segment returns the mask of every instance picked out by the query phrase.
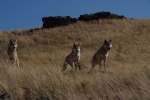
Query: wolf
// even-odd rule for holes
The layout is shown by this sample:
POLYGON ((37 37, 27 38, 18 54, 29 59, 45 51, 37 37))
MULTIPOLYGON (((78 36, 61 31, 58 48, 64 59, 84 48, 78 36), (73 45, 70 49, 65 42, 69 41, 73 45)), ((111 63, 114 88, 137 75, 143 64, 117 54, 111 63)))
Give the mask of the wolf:
POLYGON ((19 61, 17 53, 17 39, 13 41, 13 40, 10 39, 10 41, 8 45, 7 53, 9 62, 16 64, 17 64, 18 68, 19 66, 19 61))
POLYGON ((110 49, 111 51, 112 45, 112 40, 111 39, 108 41, 105 39, 103 44, 99 50, 93 55, 92 62, 92 66, 89 72, 92 72, 94 68, 98 63, 99 66, 101 71, 101 62, 104 61, 104 67, 105 73, 107 71, 106 64, 109 53, 110 49))
POLYGON ((77 66, 80 70, 80 62, 79 64, 80 56, 80 44, 76 44, 74 43, 72 48, 72 52, 66 57, 64 62, 62 72, 64 72, 67 68, 67 67, 69 64, 72 68, 73 73, 75 68, 76 71, 77 66))

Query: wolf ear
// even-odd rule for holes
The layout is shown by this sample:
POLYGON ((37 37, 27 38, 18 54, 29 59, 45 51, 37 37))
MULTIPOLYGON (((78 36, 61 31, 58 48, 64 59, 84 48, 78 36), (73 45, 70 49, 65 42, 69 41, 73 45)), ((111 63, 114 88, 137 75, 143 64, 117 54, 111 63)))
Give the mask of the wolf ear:
POLYGON ((10 43, 14 43, 13 42, 10 38, 10 43))
POLYGON ((18 40, 17 39, 13 42, 17 43, 18 40))
POLYGON ((111 38, 108 42, 112 42, 111 38))
POLYGON ((73 47, 75 47, 75 43, 74 42, 73 47))
POLYGON ((12 42, 11 38, 10 41, 11 42, 12 42))
POLYGON ((17 43, 19 36, 17 34, 15 41, 15 43, 17 43))
POLYGON ((104 43, 104 44, 108 42, 107 41, 105 38, 104 43))

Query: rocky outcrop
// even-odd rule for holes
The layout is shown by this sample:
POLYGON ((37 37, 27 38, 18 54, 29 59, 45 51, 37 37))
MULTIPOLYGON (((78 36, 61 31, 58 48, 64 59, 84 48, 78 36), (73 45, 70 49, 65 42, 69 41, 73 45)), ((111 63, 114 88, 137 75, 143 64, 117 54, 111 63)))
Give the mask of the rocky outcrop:
POLYGON ((60 16, 51 16, 49 17, 43 17, 42 19, 43 23, 43 27, 46 28, 52 28, 58 26, 63 26, 77 22, 77 19, 76 18, 72 18, 69 16, 62 16, 64 17, 60 16))
POLYGON ((120 19, 127 18, 122 15, 111 14, 110 12, 98 12, 93 14, 88 14, 80 15, 80 18, 79 16, 78 20, 83 21, 89 21, 93 20, 106 19, 120 19))
POLYGON ((56 16, 44 17, 42 18, 43 24, 43 28, 51 28, 59 26, 64 26, 74 23, 78 21, 89 21, 103 19, 120 19, 127 18, 122 15, 113 14, 109 12, 106 12, 102 11, 104 12, 99 12, 92 14, 87 14, 79 15, 81 16, 77 18, 79 19, 75 18, 71 18, 70 16, 56 16))

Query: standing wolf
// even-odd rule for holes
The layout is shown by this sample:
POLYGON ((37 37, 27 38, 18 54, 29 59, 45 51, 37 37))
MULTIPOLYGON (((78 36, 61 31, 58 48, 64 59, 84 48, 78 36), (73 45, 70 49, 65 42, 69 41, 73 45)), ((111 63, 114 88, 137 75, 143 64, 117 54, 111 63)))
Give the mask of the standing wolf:
POLYGON ((9 62, 16 64, 17 64, 18 68, 19 66, 19 61, 16 49, 17 47, 17 39, 14 41, 12 41, 11 38, 8 46, 7 53, 9 60, 9 62))
POLYGON ((63 72, 66 70, 68 65, 70 65, 72 67, 72 71, 74 71, 74 68, 75 70, 78 66, 79 68, 81 67, 77 65, 79 65, 80 55, 80 45, 79 44, 75 44, 74 42, 73 46, 72 51, 65 59, 62 71, 63 72))
POLYGON ((92 66, 89 72, 93 71, 94 67, 98 64, 100 67, 100 71, 101 69, 101 63, 103 59, 104 61, 104 70, 107 71, 106 65, 107 59, 109 52, 112 47, 112 43, 110 39, 108 42, 105 38, 104 43, 100 49, 94 54, 92 61, 92 66))

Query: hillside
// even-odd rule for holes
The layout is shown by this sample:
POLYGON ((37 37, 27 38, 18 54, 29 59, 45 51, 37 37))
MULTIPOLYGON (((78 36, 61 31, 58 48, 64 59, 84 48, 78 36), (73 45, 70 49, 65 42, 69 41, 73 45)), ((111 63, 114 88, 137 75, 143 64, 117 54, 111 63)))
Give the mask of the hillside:
POLYGON ((79 21, 76 23, 66 26, 47 29, 29 29, 9 31, 0 32, 0 95, 0 99, 23 100, 136 100, 150 100, 150 60, 150 33, 150 19, 125 19, 119 20, 115 19, 107 20, 102 20, 89 22, 85 22, 79 21), (91 67, 91 62, 93 54, 100 48, 103 43, 104 39, 112 39, 113 46, 110 52, 108 60, 109 72, 105 73, 101 73, 97 65, 93 73, 89 74, 87 72, 91 67), (76 43, 80 43, 81 49, 81 63, 85 64, 88 67, 79 71, 78 71, 75 77, 69 72, 70 68, 69 66, 66 75, 62 75, 61 71, 64 59, 71 51, 72 46, 74 42, 76 43), (18 54, 20 61, 20 67, 13 66, 7 63, 7 56, 5 51, 7 50, 7 46, 10 37, 14 39, 18 36, 18 54))

